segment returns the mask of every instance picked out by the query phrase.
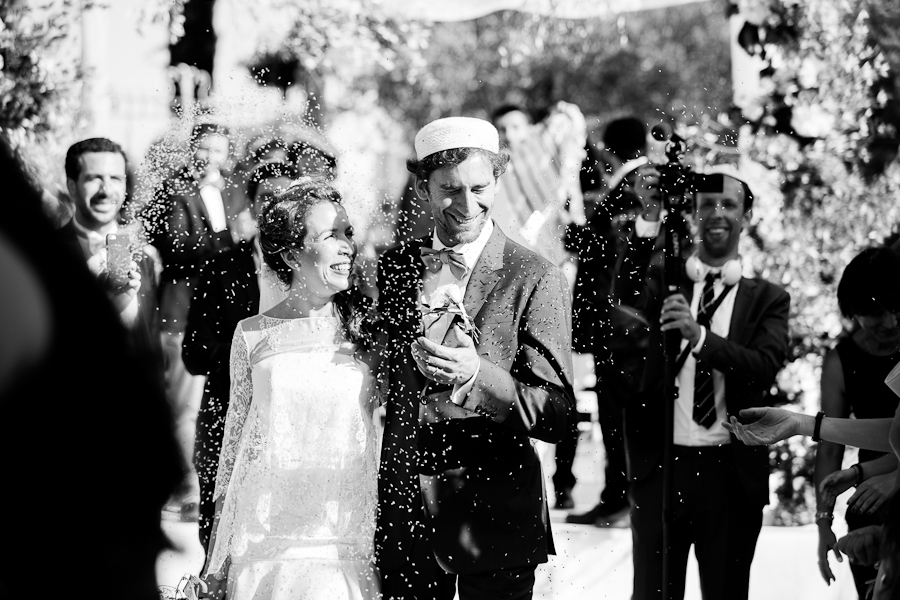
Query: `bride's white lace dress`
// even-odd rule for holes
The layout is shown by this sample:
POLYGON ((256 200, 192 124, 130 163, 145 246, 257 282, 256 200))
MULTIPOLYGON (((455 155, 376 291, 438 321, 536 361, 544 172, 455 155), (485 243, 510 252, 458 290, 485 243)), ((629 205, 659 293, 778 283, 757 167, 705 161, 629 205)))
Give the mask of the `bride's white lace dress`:
POLYGON ((225 497, 208 572, 217 572, 228 556, 231 560, 227 591, 228 600, 263 599, 375 599, 381 596, 372 558, 377 499, 375 430, 372 420, 375 394, 373 378, 367 366, 355 358, 355 347, 342 336, 337 318, 277 319, 260 315, 242 321, 235 330, 231 360, 232 387, 214 497, 225 497))

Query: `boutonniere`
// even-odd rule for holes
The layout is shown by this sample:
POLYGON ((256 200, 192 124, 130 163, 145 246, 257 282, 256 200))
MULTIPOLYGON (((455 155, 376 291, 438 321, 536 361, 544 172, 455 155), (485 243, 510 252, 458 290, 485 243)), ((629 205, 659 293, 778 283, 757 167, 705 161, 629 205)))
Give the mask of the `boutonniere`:
POLYGON ((443 315, 458 315, 462 321, 461 326, 463 332, 470 336, 474 342, 478 343, 479 330, 467 314, 463 301, 463 294, 457 285, 448 284, 435 289, 429 298, 422 296, 420 308, 422 315, 423 335, 427 336, 429 330, 443 315))

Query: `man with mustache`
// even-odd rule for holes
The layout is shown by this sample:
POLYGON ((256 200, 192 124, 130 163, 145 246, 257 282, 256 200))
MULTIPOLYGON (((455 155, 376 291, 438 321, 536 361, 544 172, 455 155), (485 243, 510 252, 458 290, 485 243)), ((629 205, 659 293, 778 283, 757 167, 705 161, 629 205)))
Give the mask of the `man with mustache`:
POLYGON ((385 600, 451 600, 457 590, 461 600, 488 598, 531 599, 536 567, 554 552, 540 462, 531 440, 557 442, 568 432, 574 412, 568 290, 560 270, 547 260, 507 238, 491 217, 499 179, 509 158, 500 153, 499 135, 493 125, 481 119, 450 117, 427 124, 416 136, 416 159, 408 161, 419 197, 429 205, 436 226, 431 234, 388 250, 380 259, 378 271, 379 307, 390 345, 381 369, 386 391, 386 418, 379 477, 379 508, 376 549, 385 600), (420 311, 420 298, 433 299, 441 288, 462 301, 468 320, 449 313, 434 322, 420 311), (479 332, 460 326, 467 321, 473 323, 479 332))
POLYGON ((747 184, 729 175, 717 174, 698 177, 695 189, 695 210, 698 251, 685 261, 681 290, 668 291, 661 289, 661 268, 649 264, 661 220, 659 173, 648 167, 635 187, 644 207, 617 281, 622 303, 644 309, 652 327, 641 390, 625 407, 625 437, 629 470, 634 570, 634 600, 683 598, 687 558, 692 543, 698 563, 703 600, 747 599, 750 568, 762 522, 762 507, 768 503, 768 449, 741 445, 722 425, 728 414, 736 414, 742 409, 761 406, 784 361, 788 347, 789 296, 782 288, 761 279, 744 277, 738 249, 741 233, 750 223, 753 196, 747 184), (674 402, 672 479, 673 487, 669 544, 669 589, 662 591, 663 509, 663 476, 662 457, 666 402, 674 402), (664 362, 662 332, 675 331, 682 337, 673 399, 663 396, 664 362))

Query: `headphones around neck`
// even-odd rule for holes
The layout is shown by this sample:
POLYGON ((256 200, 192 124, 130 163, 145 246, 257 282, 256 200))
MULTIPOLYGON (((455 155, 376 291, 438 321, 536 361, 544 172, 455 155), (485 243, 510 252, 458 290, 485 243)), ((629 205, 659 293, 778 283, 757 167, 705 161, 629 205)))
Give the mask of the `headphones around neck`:
MULTIPOLYGON (((742 276, 742 265, 740 257, 736 259, 732 259, 726 262, 721 268, 720 274, 725 285, 733 285, 739 282, 742 276)), ((687 259, 685 266, 687 275, 690 280, 694 282, 702 282, 705 272, 711 269, 701 261, 695 253, 687 259)))

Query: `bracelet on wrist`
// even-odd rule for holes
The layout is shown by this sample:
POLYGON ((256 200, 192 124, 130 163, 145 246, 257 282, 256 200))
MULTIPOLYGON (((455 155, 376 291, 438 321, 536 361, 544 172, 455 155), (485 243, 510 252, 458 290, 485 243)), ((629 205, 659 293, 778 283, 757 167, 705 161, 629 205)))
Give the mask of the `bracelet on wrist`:
POLYGON ((860 463, 855 463, 857 464, 853 464, 851 468, 856 472, 856 478, 854 486, 858 486, 863 482, 864 478, 863 468, 860 463))
POLYGON ((815 422, 814 429, 812 437, 812 442, 820 442, 820 432, 823 419, 825 415, 824 411, 819 411, 815 417, 815 422))
POLYGON ((817 523, 826 519, 829 523, 833 521, 833 513, 829 511, 820 511, 816 513, 815 518, 815 522, 817 523))

